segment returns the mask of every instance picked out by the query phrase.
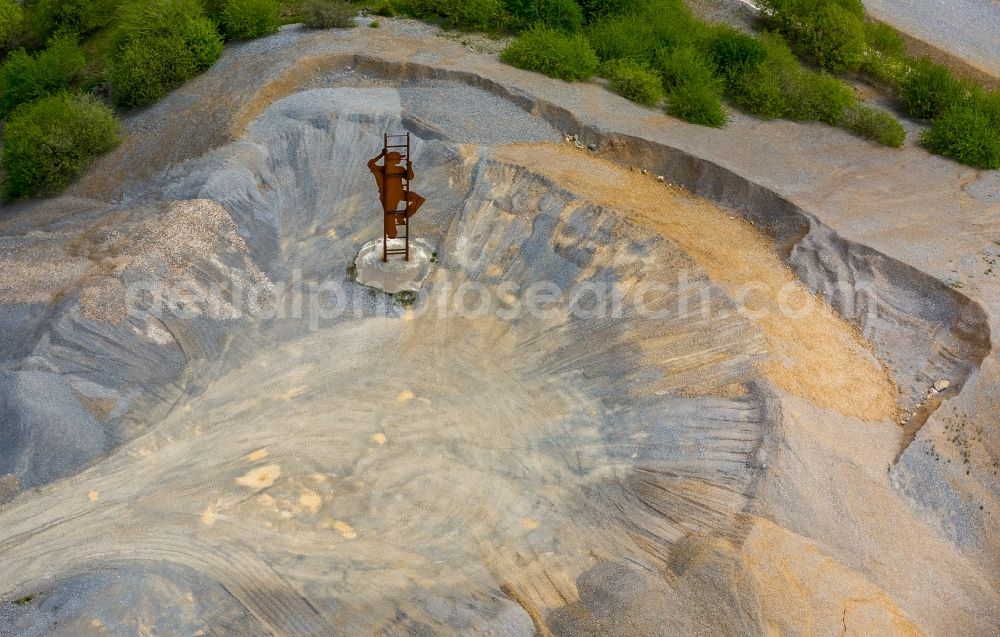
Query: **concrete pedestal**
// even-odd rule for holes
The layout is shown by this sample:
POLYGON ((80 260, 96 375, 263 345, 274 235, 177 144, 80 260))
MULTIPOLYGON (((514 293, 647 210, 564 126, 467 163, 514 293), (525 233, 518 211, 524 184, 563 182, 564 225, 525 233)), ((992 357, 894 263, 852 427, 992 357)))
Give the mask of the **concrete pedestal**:
MULTIPOLYGON (((417 292, 428 275, 433 251, 425 241, 417 238, 410 240, 410 261, 405 261, 403 255, 390 255, 387 262, 382 262, 383 239, 373 240, 363 246, 355 262, 356 278, 359 283, 393 294, 404 291, 417 292)), ((405 247, 404 239, 389 239, 388 244, 390 249, 405 247)))

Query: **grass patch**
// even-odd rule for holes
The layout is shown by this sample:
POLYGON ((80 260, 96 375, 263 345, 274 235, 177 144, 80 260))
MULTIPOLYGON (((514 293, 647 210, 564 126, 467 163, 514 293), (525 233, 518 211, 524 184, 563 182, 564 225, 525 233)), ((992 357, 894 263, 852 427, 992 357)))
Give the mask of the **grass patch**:
POLYGON ((52 194, 61 190, 95 158, 117 145, 120 140, 120 123, 109 108, 92 96, 61 93, 18 107, 5 125, 3 154, 0 164, 5 172, 4 195, 6 199, 15 199, 37 194, 52 194))
POLYGON ((548 27, 536 26, 521 35, 505 49, 501 55, 503 61, 516 67, 535 71, 567 81, 586 80, 595 74, 599 65, 599 59, 583 35, 570 35, 548 27))

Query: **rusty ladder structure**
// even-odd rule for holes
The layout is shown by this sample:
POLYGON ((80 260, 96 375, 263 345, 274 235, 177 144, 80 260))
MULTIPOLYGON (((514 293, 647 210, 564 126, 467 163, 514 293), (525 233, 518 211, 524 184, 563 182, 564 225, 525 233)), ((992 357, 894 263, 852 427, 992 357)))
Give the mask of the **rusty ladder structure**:
MULTIPOLYGON (((407 173, 403 175, 404 193, 404 210, 385 211, 385 201, 383 201, 383 211, 386 216, 393 215, 392 223, 396 223, 395 215, 404 214, 403 222, 405 247, 388 249, 388 235, 383 231, 383 262, 387 262, 390 254, 404 254, 406 262, 410 260, 409 227, 410 192, 410 181, 407 173)), ((410 159, 411 146, 410 133, 401 134, 384 134, 384 144, 383 151, 386 155, 392 148, 402 155, 401 159, 408 167, 410 159), (406 143, 390 143, 390 141, 402 141, 406 143)))

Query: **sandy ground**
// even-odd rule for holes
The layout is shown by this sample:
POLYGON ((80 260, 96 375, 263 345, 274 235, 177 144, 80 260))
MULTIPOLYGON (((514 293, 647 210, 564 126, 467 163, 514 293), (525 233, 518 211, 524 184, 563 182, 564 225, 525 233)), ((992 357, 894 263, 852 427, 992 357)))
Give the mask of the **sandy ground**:
POLYGON ((1000 81, 1000 4, 995 0, 952 0, 948 2, 928 2, 920 0, 865 0, 866 9, 875 17, 891 24, 898 29, 947 53, 992 76, 995 81, 1000 81))
POLYGON ((805 287, 777 255, 770 239, 733 214, 678 188, 656 182, 652 175, 642 175, 584 153, 569 151, 570 145, 503 146, 497 154, 501 159, 523 165, 586 198, 620 212, 660 236, 677 244, 736 299, 745 299, 744 310, 749 315, 765 314, 759 321, 767 341, 769 356, 760 366, 769 379, 783 389, 807 398, 815 404, 867 421, 896 420, 898 391, 891 376, 852 327, 805 287))

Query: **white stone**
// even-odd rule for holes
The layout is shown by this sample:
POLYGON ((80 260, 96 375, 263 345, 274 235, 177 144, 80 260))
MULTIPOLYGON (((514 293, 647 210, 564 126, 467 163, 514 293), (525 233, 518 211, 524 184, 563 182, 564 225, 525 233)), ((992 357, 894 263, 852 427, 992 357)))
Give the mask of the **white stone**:
MULTIPOLYGON (((429 272, 433 251, 429 244, 418 238, 410 240, 410 260, 406 261, 402 254, 390 255, 387 262, 382 261, 383 239, 372 240, 364 245, 355 261, 356 279, 361 284, 393 294, 404 291, 418 292, 429 272)), ((389 239, 388 244, 390 249, 403 248, 405 244, 403 239, 389 239)))
POLYGON ((939 392, 945 390, 950 386, 950 381, 943 379, 937 381, 934 385, 934 389, 939 392))

